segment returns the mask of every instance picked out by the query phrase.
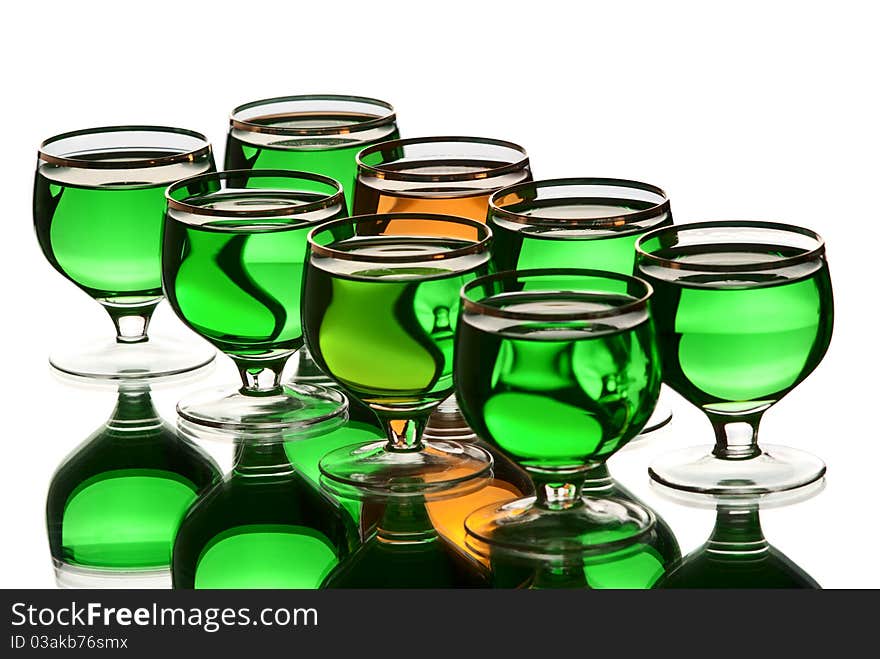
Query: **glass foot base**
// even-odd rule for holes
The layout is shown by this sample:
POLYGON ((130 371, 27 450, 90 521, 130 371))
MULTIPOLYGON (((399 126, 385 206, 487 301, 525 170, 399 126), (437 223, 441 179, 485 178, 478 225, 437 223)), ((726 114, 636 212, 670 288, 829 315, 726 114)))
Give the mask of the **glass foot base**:
POLYGON ((109 589, 169 589, 173 586, 170 568, 137 569, 117 569, 88 567, 68 564, 53 558, 56 583, 59 588, 70 589, 88 589, 92 588, 109 589))
POLYGON ((702 492, 694 492, 670 488, 654 480, 650 480, 650 488, 658 495, 677 504, 694 508, 716 510, 720 507, 757 507, 762 510, 784 507, 804 502, 816 496, 824 490, 826 484, 825 477, 798 488, 776 492, 749 494, 714 494, 702 492))
POLYGON ((722 459, 714 456, 707 447, 693 447, 663 455, 649 467, 649 475, 655 481, 666 487, 683 491, 715 495, 746 497, 793 490, 815 483, 824 476, 826 469, 824 462, 809 453, 781 446, 765 445, 761 454, 753 458, 740 460, 722 459))
POLYGON ((536 506, 534 497, 484 507, 472 513, 465 521, 468 546, 477 553, 486 557, 501 555, 512 558, 550 560, 568 557, 580 561, 585 556, 608 553, 630 546, 651 532, 655 524, 655 517, 650 511, 632 502, 614 498, 596 498, 585 496, 580 506, 561 510, 550 510, 536 506))
POLYGON ((348 402, 342 394, 329 388, 307 384, 284 385, 279 393, 270 395, 243 395, 239 389, 231 387, 206 390, 185 398, 178 403, 177 410, 180 417, 179 427, 185 435, 201 439, 233 439, 242 433, 255 433, 267 435, 263 439, 269 440, 274 434, 278 441, 289 441, 309 437, 328 432, 344 424, 347 419, 348 402))
POLYGON ((60 350, 51 354, 49 362, 59 376, 81 380, 92 380, 116 382, 129 380, 150 381, 194 374, 212 364, 215 356, 215 349, 206 343, 181 341, 160 337, 152 337, 147 341, 140 343, 119 343, 114 340, 96 342, 60 350))
POLYGON ((429 500, 435 500, 456 497, 481 489, 488 484, 492 476, 492 459, 489 453, 475 445, 442 440, 423 442, 422 450, 406 451, 390 451, 386 441, 381 441, 344 447, 326 454, 319 463, 322 487, 334 494, 351 499, 391 499, 399 497, 419 496, 429 500))

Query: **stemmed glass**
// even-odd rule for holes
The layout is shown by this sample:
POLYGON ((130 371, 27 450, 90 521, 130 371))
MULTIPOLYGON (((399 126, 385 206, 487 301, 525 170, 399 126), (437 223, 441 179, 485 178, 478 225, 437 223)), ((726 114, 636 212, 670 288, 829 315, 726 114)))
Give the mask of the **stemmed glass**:
POLYGON ((204 344, 152 338, 146 334, 152 314, 162 298, 160 248, 165 187, 179 179, 215 170, 211 146, 202 133, 176 128, 149 126, 111 126, 66 133, 49 138, 40 145, 34 189, 33 211, 36 234, 45 257, 63 275, 105 307, 116 328, 116 341, 106 341, 53 353, 49 361, 59 372, 76 377, 110 380, 135 379, 140 381, 184 373, 205 366, 213 360, 214 350, 204 344))
POLYGON ((610 272, 561 268, 504 272, 483 277, 463 286, 455 346, 455 386, 465 419, 480 435, 526 469, 535 483, 537 496, 477 509, 464 522, 470 538, 495 550, 526 556, 576 556, 630 545, 653 531, 654 514, 632 501, 582 491, 586 476, 641 431, 653 410, 659 392, 660 374, 648 304, 652 288, 642 280, 610 272))
POLYGON ((458 307, 458 292, 463 284, 487 272, 490 255, 491 232, 485 225, 469 219, 420 213, 366 215, 333 221, 313 230, 309 235, 310 254, 306 268, 303 323, 308 346, 318 366, 377 414, 387 433, 387 440, 346 447, 328 453, 320 462, 323 483, 331 492, 352 498, 419 496, 440 493, 449 496, 478 488, 491 473, 491 457, 475 445, 442 440, 426 442, 421 439, 426 419, 434 408, 452 392, 453 337, 458 307))
POLYGON ((395 113, 390 103, 371 98, 341 95, 298 95, 258 100, 236 107, 231 114, 225 156, 225 169, 288 169, 308 171, 333 178, 341 183, 350 206, 353 196, 357 165, 354 158, 360 150, 375 143, 399 138, 395 113))
MULTIPOLYGON (((372 98, 338 95, 297 95, 253 101, 237 107, 232 112, 225 153, 225 169, 287 169, 308 171, 333 178, 342 184, 349 210, 353 199, 357 165, 355 157, 360 150, 370 145, 399 138, 394 109, 389 103, 372 98)), ((326 377, 318 371, 305 346, 295 356, 294 381, 323 384, 326 377)))
POLYGON ((169 303, 182 321, 233 359, 238 369, 243 385, 195 394, 180 401, 177 408, 186 428, 200 430, 213 429, 224 432, 297 430, 335 415, 339 406, 346 404, 340 393, 316 385, 302 384, 281 385, 280 379, 285 362, 304 344, 300 312, 301 286, 307 234, 314 226, 346 214, 343 190, 337 181, 315 174, 285 170, 233 170, 187 178, 169 187, 162 253, 162 281, 169 303))
MULTIPOLYGON (((650 230, 672 224, 671 206, 666 193, 656 186, 635 181, 609 178, 565 178, 521 183, 495 192, 489 199, 488 223, 492 227, 496 242, 493 258, 499 271, 551 267, 584 267, 632 275, 635 256, 634 245, 637 238, 650 230)), ((668 407, 660 404, 643 431, 643 435, 663 427, 671 420, 672 414, 668 407)))
POLYGON ((663 456, 650 466, 651 478, 668 487, 697 493, 748 496, 796 489, 821 479, 825 472, 824 462, 807 453, 786 447, 758 445, 758 426, 763 413, 806 378, 820 362, 829 344, 833 325, 833 304, 831 284, 823 240, 812 231, 789 225, 765 222, 729 221, 698 223, 660 229, 641 237, 636 244, 638 273, 656 288, 652 303, 665 382, 706 413, 714 429, 717 442, 712 450, 697 446, 663 456))

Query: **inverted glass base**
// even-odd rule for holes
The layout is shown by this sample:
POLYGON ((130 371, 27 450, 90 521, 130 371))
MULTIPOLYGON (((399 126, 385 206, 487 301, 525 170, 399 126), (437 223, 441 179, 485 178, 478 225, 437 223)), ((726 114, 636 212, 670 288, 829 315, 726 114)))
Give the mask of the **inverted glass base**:
POLYGON ((179 427, 185 435, 199 439, 235 439, 243 433, 258 433, 265 442, 274 436, 279 442, 303 439, 328 432, 344 424, 347 419, 348 402, 342 394, 329 388, 308 384, 290 384, 282 387, 278 393, 267 395, 247 395, 232 387, 209 389, 182 399, 176 407, 180 418, 179 427))
POLYGON ((715 495, 746 497, 793 490, 810 485, 823 477, 827 468, 823 461, 809 453, 781 446, 766 445, 758 456, 747 459, 721 459, 712 454, 708 447, 693 447, 662 455, 649 468, 649 475, 655 481, 666 487, 683 491, 715 495))
POLYGON ((171 571, 169 567, 159 568, 136 569, 130 568, 99 568, 74 565, 53 559, 56 583, 59 588, 70 589, 88 589, 92 588, 109 589, 170 589, 172 585, 171 571))
POLYGON ((500 555, 512 558, 551 560, 567 557, 580 562, 586 556, 611 552, 631 545, 651 532, 656 521, 652 512, 632 502, 616 498, 598 498, 583 496, 580 505, 565 509, 553 510, 537 506, 535 497, 525 498, 502 504, 493 504, 479 509, 467 517, 465 524, 467 535, 466 542, 473 551, 488 558, 500 555))
POLYGON ((399 451, 388 450, 386 440, 344 447, 327 453, 319 464, 322 486, 335 495, 355 499, 374 499, 385 500, 400 497, 418 496, 428 500, 435 500, 456 497, 478 490, 488 484, 492 476, 492 456, 479 446, 450 441, 440 440, 424 442, 421 450, 399 451))
POLYGON ((60 376, 82 380, 94 380, 115 382, 129 380, 150 381, 194 374, 212 364, 215 356, 214 348, 203 342, 182 341, 159 336, 140 343, 120 343, 114 340, 99 341, 63 349, 51 354, 49 363, 60 376))

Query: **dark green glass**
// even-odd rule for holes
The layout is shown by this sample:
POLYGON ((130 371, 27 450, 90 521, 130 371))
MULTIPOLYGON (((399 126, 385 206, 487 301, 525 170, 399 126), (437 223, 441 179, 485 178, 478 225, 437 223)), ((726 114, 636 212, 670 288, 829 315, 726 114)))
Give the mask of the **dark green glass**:
POLYGON ((250 437, 240 439, 236 446, 236 461, 232 472, 193 505, 182 522, 175 541, 172 572, 174 587, 188 589, 241 588, 318 588, 326 576, 357 544, 357 530, 349 514, 294 468, 288 460, 282 443, 273 438, 266 442, 250 437))
POLYGON ((424 503, 417 497, 404 497, 399 500, 391 500, 384 504, 376 532, 361 547, 330 574, 324 583, 324 588, 489 588, 489 573, 486 568, 436 532, 432 525, 424 503))
POLYGON ((818 583, 790 559, 766 541, 761 527, 758 506, 734 506, 718 505, 714 529, 708 541, 696 550, 688 555, 663 579, 657 584, 657 588, 773 588, 816 589, 820 588, 818 583))
POLYGON ((833 299, 830 276, 821 238, 811 231, 789 225, 759 222, 709 222, 665 228, 646 235, 637 242, 637 273, 651 283, 656 291, 651 305, 656 324, 664 381, 707 414, 715 430, 716 442, 711 454, 698 447, 659 457, 650 467, 652 478, 673 489, 719 494, 753 495, 790 490, 818 481, 826 470, 820 459, 789 447, 758 447, 757 432, 762 414, 806 378, 822 360, 830 342, 833 324, 833 299))
POLYGON ((597 269, 626 274, 632 273, 635 254, 634 247, 636 239, 647 231, 672 224, 670 205, 664 192, 654 186, 634 181, 598 178, 571 178, 527 182, 505 188, 493 194, 489 200, 488 222, 495 234, 496 248, 493 258, 499 271, 560 267, 597 269))
POLYGON ((50 483, 46 507, 49 542, 59 584, 97 586, 114 577, 134 587, 150 582, 167 587, 172 545, 176 530, 187 509, 196 498, 221 477, 212 459, 193 444, 179 436, 172 427, 157 415, 147 386, 128 384, 120 387, 116 408, 108 421, 59 466, 50 483))
POLYGON ((324 175, 339 181, 350 204, 354 197, 354 185, 357 171, 355 157, 360 150, 370 145, 399 138, 394 111, 391 105, 379 100, 361 97, 329 95, 302 95, 261 100, 245 104, 234 109, 231 117, 225 156, 225 169, 286 169, 306 171, 324 175))

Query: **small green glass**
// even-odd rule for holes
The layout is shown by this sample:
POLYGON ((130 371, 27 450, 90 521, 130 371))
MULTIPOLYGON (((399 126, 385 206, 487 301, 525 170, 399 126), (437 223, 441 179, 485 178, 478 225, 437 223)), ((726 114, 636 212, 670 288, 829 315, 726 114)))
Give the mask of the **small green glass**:
POLYGON ((126 381, 119 388, 116 408, 108 421, 58 467, 50 483, 46 506, 48 536, 58 584, 63 587, 170 587, 171 550, 177 528, 188 507, 221 477, 213 460, 193 443, 180 436, 172 426, 158 416, 147 384, 126 381))
POLYGON ((633 501, 582 492, 587 475, 641 431, 653 410, 659 393, 660 373, 648 303, 652 288, 642 280, 610 272, 561 268, 502 272, 477 279, 463 287, 455 350, 455 391, 466 420, 481 438, 496 446, 529 473, 535 483, 536 497, 486 507, 472 513, 465 522, 470 541, 490 546, 493 552, 503 551, 528 557, 576 557, 628 546, 651 533, 656 525, 653 513, 633 501))
POLYGON ((802 488, 823 478, 825 463, 810 454, 786 447, 757 445, 757 433, 761 415, 808 376, 822 360, 831 339, 833 323, 833 296, 823 240, 811 230, 783 224, 762 222, 730 221, 681 225, 653 231, 637 240, 637 272, 656 289, 651 308, 656 322, 664 382, 706 413, 715 431, 716 443, 713 449, 694 447, 662 456, 649 467, 652 479, 671 489, 714 495, 758 496, 802 488))
POLYGON ((215 170, 211 146, 203 134, 178 128, 150 126, 112 126, 70 132, 49 138, 40 145, 33 197, 34 225, 42 252, 54 268, 103 306, 116 326, 116 339, 53 351, 49 362, 59 373, 69 377, 116 381, 156 379, 191 372, 212 363, 215 351, 202 342, 182 342, 175 339, 148 336, 149 321, 162 296, 160 252, 165 187, 179 179, 215 170))
POLYGON ((314 384, 281 384, 282 369, 287 360, 304 344, 300 311, 302 274, 306 255, 306 235, 315 226, 346 214, 344 198, 340 183, 321 175, 284 170, 234 170, 191 177, 169 187, 162 253, 162 283, 170 304, 184 323, 234 360, 241 378, 242 388, 228 388, 198 393, 179 401, 177 410, 187 427, 228 434, 252 431, 283 433, 336 414, 339 394, 314 384))
MULTIPOLYGON (((671 225, 673 221, 669 199, 664 191, 656 186, 636 181, 608 178, 562 178, 520 183, 500 190, 490 196, 487 222, 492 228, 497 242, 493 255, 497 271, 555 267, 587 268, 632 275, 635 256, 634 245, 637 238, 650 230, 671 225)), ((667 425, 673 417, 669 408, 664 403, 661 389, 661 402, 643 430, 643 436, 667 425)))

